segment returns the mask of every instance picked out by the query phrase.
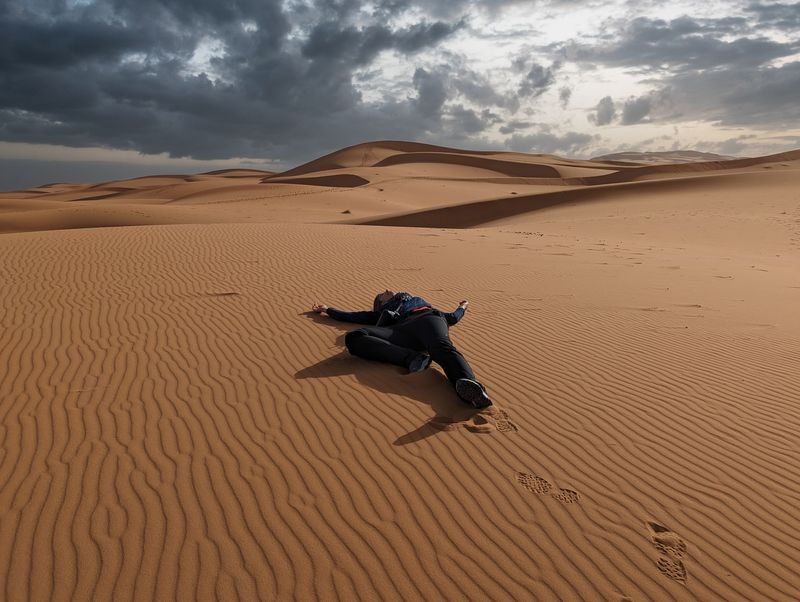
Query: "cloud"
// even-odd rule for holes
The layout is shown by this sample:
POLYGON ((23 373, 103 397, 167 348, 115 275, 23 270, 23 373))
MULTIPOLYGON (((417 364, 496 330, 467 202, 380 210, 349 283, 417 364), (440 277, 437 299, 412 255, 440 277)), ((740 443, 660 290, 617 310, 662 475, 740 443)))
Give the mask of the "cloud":
POLYGON ((655 111, 660 111, 662 115, 668 114, 667 112, 672 110, 672 101, 669 87, 664 89, 654 90, 640 96, 632 96, 624 101, 620 123, 623 125, 629 125, 641 123, 649 120, 650 115, 655 111))
POLYGON ((669 78, 662 86, 640 97, 628 99, 624 104, 622 121, 624 125, 641 122, 646 117, 648 121, 666 123, 678 121, 704 121, 723 126, 748 126, 778 130, 795 129, 800 121, 800 105, 797 101, 797 93, 800 88, 800 60, 777 67, 715 70, 702 73, 686 73, 669 78))
POLYGON ((473 110, 457 104, 448 111, 449 129, 454 133, 462 133, 462 135, 467 136, 481 132, 494 122, 496 118, 490 111, 485 111, 480 114, 473 110))
POLYGON ((317 24, 302 47, 302 55, 313 60, 328 62, 333 61, 343 61, 356 66, 369 65, 381 51, 393 49, 410 55, 429 46, 435 45, 462 27, 463 21, 450 25, 442 22, 430 23, 419 23, 409 27, 393 30, 383 25, 373 25, 363 28, 350 27, 339 28, 338 24, 331 22, 317 24))
POLYGON ((534 125, 532 122, 516 120, 513 120, 508 122, 499 128, 499 131, 503 134, 510 134, 518 130, 524 129, 528 129, 534 125))
POLYGON ((552 49, 557 51, 557 55, 576 62, 615 67, 627 67, 641 70, 675 72, 698 71, 726 66, 740 68, 748 68, 763 65, 777 58, 791 56, 800 50, 800 44, 797 40, 790 42, 778 42, 762 36, 744 36, 732 39, 726 39, 744 32, 751 33, 746 18, 730 17, 718 19, 695 19, 685 16, 669 21, 640 17, 628 22, 623 22, 618 30, 608 34, 609 40, 593 44, 573 42, 556 44, 552 49))
POLYGON ((722 154, 735 156, 739 155, 748 148, 748 141, 751 141, 757 137, 753 134, 741 135, 737 137, 730 138, 717 144, 717 152, 722 154))
POLYGON ((559 99, 561 108, 564 109, 568 106, 570 99, 572 95, 572 89, 566 86, 559 89, 559 99))
POLYGON ((745 10, 756 17, 759 24, 783 30, 796 32, 800 27, 800 2, 791 4, 774 3, 768 4, 754 3, 753 1, 745 10))
POLYGON ((528 71, 519 89, 519 94, 523 96, 537 97, 546 92, 555 82, 555 75, 560 63, 556 63, 550 67, 545 67, 535 62, 528 71))
POLYGON ((562 135, 554 134, 546 127, 540 132, 528 135, 514 134, 506 140, 506 147, 519 152, 552 154, 556 153, 574 156, 588 150, 590 143, 600 139, 596 136, 572 131, 562 135))
POLYGON ((621 120, 622 125, 629 125, 639 123, 647 116, 651 109, 651 100, 649 96, 642 96, 637 98, 631 98, 624 103, 621 120))
POLYGON ((588 116, 588 120, 599 126, 610 124, 616 116, 616 109, 614 101, 610 96, 606 96, 599 101, 595 108, 595 113, 588 116))
POLYGON ((673 79, 670 83, 669 94, 681 116, 690 119, 703 119, 725 125, 748 125, 769 126, 778 129, 795 129, 800 121, 800 104, 796 101, 800 88, 800 60, 782 66, 759 69, 726 70, 710 72, 700 75, 687 74, 673 79))
POLYGON ((514 93, 506 94, 499 92, 497 86, 485 75, 479 73, 463 65, 452 65, 455 60, 451 59, 448 69, 455 90, 463 96, 465 100, 482 107, 487 107, 491 106, 508 109, 513 113, 519 109, 519 99, 514 93))
POLYGON ((415 103, 416 108, 422 116, 429 118, 438 118, 441 112, 448 95, 447 90, 447 77, 445 73, 440 71, 431 72, 419 67, 415 72, 413 78, 413 84, 418 93, 415 103))
POLYGON ((366 103, 354 82, 354 73, 388 50, 406 58, 435 47, 460 29, 464 23, 432 21, 410 14, 397 14, 403 25, 390 20, 370 21, 359 2, 316 0, 289 6, 277 0, 233 0, 223 3, 190 0, 79 3, 9 0, 0 8, 0 140, 59 144, 80 147, 96 146, 219 160, 230 156, 271 157, 292 162, 369 138, 420 138, 433 126, 418 114, 434 119, 446 99, 446 87, 435 72, 408 75, 405 85, 418 96, 366 103), (202 67, 196 66, 199 55, 205 55, 202 67))

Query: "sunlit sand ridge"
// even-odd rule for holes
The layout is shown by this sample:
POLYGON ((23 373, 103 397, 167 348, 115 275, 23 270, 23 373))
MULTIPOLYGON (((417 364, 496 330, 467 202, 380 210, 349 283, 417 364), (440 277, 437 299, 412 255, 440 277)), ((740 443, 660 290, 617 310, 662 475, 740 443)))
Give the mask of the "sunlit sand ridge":
POLYGON ((743 160, 667 164, 572 160, 549 155, 475 152, 403 142, 379 142, 348 148, 281 174, 245 170, 145 178, 86 185, 58 184, 0 195, 0 320, 0 599, 193 599, 796 600, 800 591, 800 403, 800 195, 800 152, 743 160), (494 411, 477 414, 459 401, 438 367, 410 376, 398 367, 355 359, 343 347, 349 325, 309 311, 315 301, 343 309, 366 309, 385 287, 417 293, 448 312, 466 297, 471 306, 450 333, 495 402, 494 411))

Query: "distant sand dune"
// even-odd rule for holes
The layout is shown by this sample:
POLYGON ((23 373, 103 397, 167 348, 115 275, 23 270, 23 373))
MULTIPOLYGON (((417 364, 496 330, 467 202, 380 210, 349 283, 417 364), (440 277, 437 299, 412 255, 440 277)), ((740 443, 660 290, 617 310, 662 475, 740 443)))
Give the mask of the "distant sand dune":
POLYGON ((784 161, 800 161, 800 151, 792 151, 769 156, 723 161, 699 162, 637 166, 620 170, 619 172, 592 177, 567 180, 571 184, 594 185, 629 181, 646 176, 664 176, 700 173, 713 171, 739 169, 759 165, 784 161))
POLYGON ((355 145, 284 174, 236 170, 76 185, 60 184, 0 195, 0 552, 0 600, 564 600, 797 601, 800 588, 800 376, 800 273, 800 152, 692 168, 574 160, 548 155, 467 151, 392 141, 355 145), (357 327, 309 311, 314 301, 349 310, 367 309, 385 287, 419 294, 444 312, 468 298, 470 308, 449 333, 496 404, 480 414, 459 400, 438 364, 419 374, 349 355, 344 334, 357 327))

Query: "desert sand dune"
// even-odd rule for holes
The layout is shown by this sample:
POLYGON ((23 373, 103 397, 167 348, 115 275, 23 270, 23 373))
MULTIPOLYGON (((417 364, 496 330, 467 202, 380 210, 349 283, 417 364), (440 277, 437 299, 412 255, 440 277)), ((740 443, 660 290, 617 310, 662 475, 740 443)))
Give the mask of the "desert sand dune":
POLYGON ((0 491, 0 599, 212 600, 796 600, 800 585, 800 403, 800 271, 800 157, 794 154, 686 172, 682 163, 642 175, 643 166, 514 153, 478 153, 407 143, 382 142, 343 149, 292 175, 241 170, 79 185, 54 185, 0 196, 0 491), (355 327, 309 311, 315 301, 343 309, 366 309, 385 287, 417 293, 447 312, 467 297, 471 306, 450 334, 496 403, 480 414, 461 403, 437 366, 418 374, 349 356, 343 335, 355 327), (496 163, 556 174, 545 178, 501 176, 496 163), (575 173, 622 173, 620 182, 578 184, 575 173))
POLYGON ((624 169, 614 173, 585 178, 577 179, 569 183, 589 185, 602 184, 634 180, 646 176, 673 176, 681 174, 693 174, 725 170, 732 170, 762 165, 767 165, 784 162, 800 160, 800 151, 792 151, 769 156, 721 161, 697 162, 670 164, 644 165, 637 167, 624 169))
POLYGON ((724 161, 737 159, 737 157, 712 153, 693 151, 663 151, 661 152, 626 152, 614 153, 593 158, 592 160, 607 161, 617 161, 639 163, 674 163, 720 161, 724 161))
POLYGON ((421 143, 401 141, 380 141, 359 144, 335 151, 329 154, 279 174, 283 176, 290 176, 342 168, 371 166, 391 156, 400 154, 420 152, 445 152, 470 155, 494 155, 496 151, 470 151, 421 143))

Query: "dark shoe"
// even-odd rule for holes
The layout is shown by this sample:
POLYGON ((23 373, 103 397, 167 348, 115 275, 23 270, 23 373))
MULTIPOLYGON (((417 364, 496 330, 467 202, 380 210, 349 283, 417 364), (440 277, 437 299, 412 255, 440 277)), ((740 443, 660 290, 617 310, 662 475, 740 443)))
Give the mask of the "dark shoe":
POLYGON ((422 371, 428 368, 431 364, 431 360, 430 356, 423 354, 418 354, 411 362, 409 366, 409 373, 413 373, 422 371))
POLYGON ((483 385, 473 380, 465 378, 461 378, 456 381, 455 386, 456 391, 459 397, 476 408, 481 409, 493 405, 485 391, 483 385))

